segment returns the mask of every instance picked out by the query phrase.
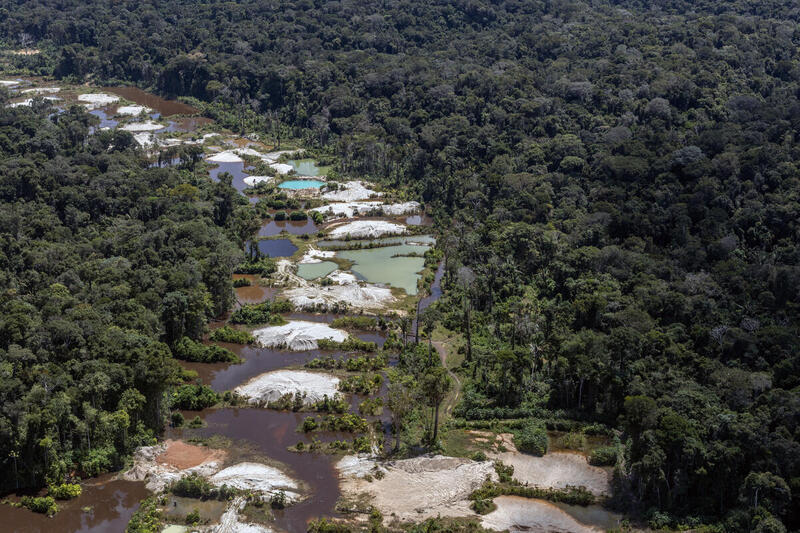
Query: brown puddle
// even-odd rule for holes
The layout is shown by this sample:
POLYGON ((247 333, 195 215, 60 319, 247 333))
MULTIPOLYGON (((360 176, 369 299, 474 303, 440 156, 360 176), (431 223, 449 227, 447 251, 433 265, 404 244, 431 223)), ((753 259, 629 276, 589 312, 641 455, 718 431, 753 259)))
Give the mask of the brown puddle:
MULTIPOLYGON (((150 495, 143 482, 136 482, 113 479, 114 475, 108 474, 82 484, 82 493, 80 497, 67 501, 58 501, 59 511, 52 519, 23 508, 16 508, 9 505, 0 505, 0 530, 18 533, 99 533, 124 531, 130 518, 138 508, 140 501, 150 495), (84 507, 90 508, 86 513, 84 507)), ((8 498, 15 501, 16 497, 12 495, 8 498)))
POLYGON ((187 104, 172 100, 167 100, 153 94, 147 92, 135 87, 129 87, 107 87, 102 89, 106 91, 112 93, 141 105, 148 107, 159 113, 163 116, 180 115, 191 115, 199 113, 199 110, 187 104))

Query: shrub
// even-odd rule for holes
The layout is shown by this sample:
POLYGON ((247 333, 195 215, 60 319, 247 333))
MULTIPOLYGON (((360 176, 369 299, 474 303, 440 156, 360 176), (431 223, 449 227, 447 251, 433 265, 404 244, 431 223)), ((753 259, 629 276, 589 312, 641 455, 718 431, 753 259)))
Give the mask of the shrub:
POLYGON ((151 496, 143 500, 138 510, 132 516, 127 526, 126 533, 160 533, 162 529, 161 513, 158 507, 156 498, 151 496))
POLYGON ((474 461, 480 462, 485 461, 488 459, 486 455, 483 451, 476 451, 476 452, 472 454, 471 459, 474 461))
POLYGON ((478 514, 482 515, 487 514, 495 510, 497 506, 491 499, 481 499, 477 500, 473 500, 470 505, 470 508, 478 514))
POLYGON ((247 304, 234 311, 231 317, 230 321, 235 324, 263 324, 268 323, 274 325, 281 325, 287 322, 277 313, 288 312, 292 310, 291 302, 281 301, 279 302, 266 302, 258 304, 247 304))
POLYGON ((188 525, 196 525, 200 523, 201 518, 199 513, 199 509, 195 508, 194 510, 185 517, 185 523, 188 525))
POLYGON ((255 341, 250 332, 238 330, 227 325, 220 328, 213 330, 209 336, 210 340, 220 342, 226 342, 240 344, 249 344, 255 341))
POLYGON ((171 425, 176 428, 179 428, 183 426, 185 422, 185 418, 182 413, 178 411, 174 411, 171 415, 171 425))
POLYGON ((343 342, 338 342, 327 339, 322 339, 318 340, 319 349, 324 350, 360 351, 365 352, 373 352, 377 350, 377 343, 369 341, 364 341, 352 336, 343 342))
POLYGON ((299 211, 292 211, 289 215, 289 219, 293 221, 302 221, 307 220, 308 216, 306 212, 301 210, 297 210, 299 211))
POLYGON ((589 464, 596 466, 616 466, 618 450, 615 446, 599 447, 592 451, 589 458, 589 464))
POLYGON ((312 211, 311 213, 311 217, 314 222, 314 223, 318 225, 323 223, 324 221, 324 216, 321 212, 317 211, 312 211))
POLYGON ((233 281, 233 284, 234 288, 244 287, 251 286, 251 283, 249 279, 245 278, 238 278, 233 281))
POLYGON ((257 274, 263 276, 268 276, 276 271, 276 265, 274 260, 268 257, 262 257, 258 259, 250 259, 236 267, 235 272, 239 274, 257 274))
POLYGON ((206 385, 196 384, 182 385, 173 392, 170 399, 171 407, 186 410, 201 410, 218 403, 220 399, 218 394, 206 385))
POLYGON ((283 490, 279 490, 270 497, 270 504, 271 508, 276 509, 285 509, 287 502, 286 494, 283 490))
POLYGON ((303 421, 302 428, 303 431, 306 432, 314 431, 318 426, 316 419, 313 417, 305 417, 303 421))
POLYGON ((188 427, 193 429, 200 428, 204 427, 206 425, 204 421, 199 416, 196 416, 189 422, 188 427))
POLYGON ((236 363, 240 362, 239 357, 231 351, 225 348, 214 345, 206 345, 192 340, 187 337, 183 337, 176 344, 173 350, 176 358, 188 361, 207 363, 222 362, 232 362, 236 363))
POLYGON ((82 489, 80 485, 76 483, 63 483, 63 484, 51 486, 48 491, 48 495, 59 500, 69 500, 80 496, 82 492, 82 489))
POLYGON ((208 481, 197 473, 195 472, 183 477, 177 481, 170 487, 170 491, 175 495, 179 496, 202 499, 206 499, 216 494, 215 487, 208 481))
POLYGON ((540 421, 528 420, 523 426, 514 436, 514 443, 520 451, 533 454, 541 457, 547 453, 549 445, 549 439, 545 426, 540 421))
POLYGON ((351 533, 351 530, 349 526, 334 521, 326 518, 320 518, 322 519, 312 520, 308 525, 307 533, 351 533))
POLYGON ((287 211, 279 211, 275 213, 273 217, 275 221, 282 221, 286 220, 288 216, 286 212, 287 211))
POLYGON ((340 317, 333 320, 331 326, 335 328, 348 329, 373 330, 377 329, 378 322, 375 318, 363 316, 348 316, 346 317, 340 317))
POLYGON ((559 442, 560 446, 565 449, 580 451, 584 450, 587 445, 587 441, 585 435, 579 432, 570 432, 560 437, 559 442))
POLYGON ((59 510, 54 498, 50 496, 40 497, 35 497, 25 496, 21 498, 21 505, 34 512, 45 514, 49 516, 54 514, 59 510))
POLYGON ((495 461, 494 466, 495 470, 498 475, 500 482, 513 482, 513 477, 514 469, 513 465, 507 465, 501 461, 495 461))

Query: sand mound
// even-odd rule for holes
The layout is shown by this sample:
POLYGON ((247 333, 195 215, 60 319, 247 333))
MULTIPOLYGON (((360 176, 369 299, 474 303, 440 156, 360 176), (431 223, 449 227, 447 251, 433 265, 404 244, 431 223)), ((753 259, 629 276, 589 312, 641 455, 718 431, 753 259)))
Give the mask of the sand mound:
POLYGON ((501 496, 494 499, 496 510, 482 517, 482 525, 486 528, 502 531, 507 530, 512 533, 520 532, 543 533, 591 533, 604 530, 584 525, 551 503, 540 500, 535 500, 512 496, 501 496))
POLYGON ((54 94, 60 92, 61 89, 57 87, 43 87, 39 88, 35 88, 27 89, 21 91, 22 94, 31 94, 29 93, 38 94, 54 94))
POLYGON ((406 227, 403 225, 385 221, 377 220, 357 220, 333 228, 328 237, 335 238, 344 238, 348 237, 355 238, 376 238, 385 235, 393 235, 406 233, 406 227))
POLYGON ((373 210, 380 209, 385 216, 397 216, 405 214, 412 214, 417 212, 421 209, 421 205, 417 202, 410 202, 391 204, 384 204, 379 201, 366 201, 364 202, 338 202, 323 206, 311 209, 311 211, 316 211, 321 213, 328 218, 337 217, 353 218, 355 216, 363 216, 373 212, 373 210))
POLYGON ((17 86, 20 82, 19 81, 9 80, 0 80, 0 86, 8 88, 17 86))
POLYGON ((217 163, 236 163, 243 162, 243 159, 238 155, 232 151, 224 151, 219 153, 218 153, 211 156, 206 160, 217 163))
MULTIPOLYGON (((359 285, 348 280, 347 284, 342 284, 324 287, 317 285, 302 286, 284 290, 283 296, 292 302, 295 308, 307 310, 330 308, 337 304, 346 306, 355 310, 359 309, 376 311, 384 309, 395 301, 390 289, 369 284, 359 285)), ((353 276, 350 274, 342 274, 342 276, 353 276)))
MULTIPOLYGON (((15 108, 16 107, 29 107, 33 104, 33 99, 29 98, 22 101, 9 104, 7 107, 15 108)), ((57 97, 45 96, 43 100, 51 102, 60 101, 61 99, 57 97)))
POLYGON ((330 191, 323 194, 322 198, 330 201, 351 202, 368 199, 374 196, 380 196, 383 194, 368 188, 366 182, 356 181, 350 181, 340 185, 338 190, 334 191, 330 191))
POLYGON ((116 109, 116 114, 120 115, 129 116, 137 116, 144 112, 149 113, 153 111, 146 107, 138 105, 131 105, 129 106, 121 106, 116 109))
POLYGON ((597 496, 607 496, 611 494, 611 474, 605 469, 590 465, 586 457, 580 453, 558 452, 552 452, 540 457, 522 453, 517 451, 508 435, 502 435, 504 445, 509 451, 489 454, 492 459, 496 459, 514 467, 514 478, 521 482, 548 488, 563 488, 568 485, 577 486, 583 486, 597 496))
POLYGON ((294 168, 290 165, 281 163, 272 163, 268 165, 282 175, 288 174, 294 168))
POLYGON ((262 374, 235 388, 234 392, 247 399, 249 403, 257 405, 265 405, 271 402, 279 400, 283 395, 300 393, 305 395, 304 404, 313 404, 322 400, 326 396, 332 399, 337 393, 337 388, 340 380, 332 375, 302 371, 279 370, 262 374))
POLYGON ((268 183, 273 182, 274 178, 270 176, 248 176, 243 179, 245 184, 252 187, 260 183, 268 183))
POLYGON ((223 469, 211 476, 209 481, 216 486, 226 485, 243 490, 250 490, 268 494, 283 490, 287 496, 287 500, 292 501, 297 500, 299 487, 295 481, 276 468, 261 463, 243 462, 223 469))
POLYGON ((345 285, 356 284, 358 281, 355 275, 349 272, 340 270, 336 270, 328 275, 327 278, 339 285, 345 285))
POLYGON ((146 122, 126 124, 119 129, 131 132, 136 132, 155 131, 166 128, 162 125, 151 121, 146 121, 146 122))
POLYGON ((145 147, 155 146, 158 143, 155 137, 152 133, 146 132, 138 133, 133 135, 134 139, 140 146, 145 147))
POLYGON ((394 514, 401 520, 420 520, 438 515, 447 516, 467 516, 475 514, 469 509, 468 495, 483 483, 487 477, 496 479, 493 463, 489 461, 475 462, 468 459, 436 456, 400 460, 382 464, 386 473, 382 479, 375 479, 371 482, 358 476, 364 472, 365 466, 351 457, 344 457, 337 465, 342 476, 340 483, 343 493, 352 496, 365 493, 372 499, 372 503, 387 517, 394 514))
POLYGON ((119 97, 103 93, 90 93, 86 94, 82 94, 77 97, 79 101, 88 103, 94 106, 102 106, 109 105, 115 103, 119 101, 119 97))
POLYGON ((321 339, 328 339, 338 342, 342 342, 347 339, 348 334, 341 330, 335 329, 324 323, 305 321, 292 321, 287 324, 280 326, 272 326, 256 330, 252 332, 258 344, 263 347, 285 347, 291 350, 300 351, 318 349, 317 341, 321 339))

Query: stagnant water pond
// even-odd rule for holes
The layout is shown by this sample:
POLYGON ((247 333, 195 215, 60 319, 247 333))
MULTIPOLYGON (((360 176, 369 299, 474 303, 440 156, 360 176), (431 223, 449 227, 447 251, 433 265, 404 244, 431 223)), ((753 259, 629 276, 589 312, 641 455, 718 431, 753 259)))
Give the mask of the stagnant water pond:
POLYGON ((429 248, 426 246, 406 244, 402 245, 356 250, 338 251, 337 257, 355 262, 350 270, 358 277, 372 283, 380 283, 403 289, 410 295, 417 295, 417 283, 424 265, 424 259, 422 255, 429 248), (411 254, 419 255, 412 257, 411 254))
POLYGON ((297 174, 303 176, 318 176, 327 174, 331 168, 330 166, 317 166, 315 159, 299 159, 295 160, 289 160, 285 162, 290 165, 297 174))

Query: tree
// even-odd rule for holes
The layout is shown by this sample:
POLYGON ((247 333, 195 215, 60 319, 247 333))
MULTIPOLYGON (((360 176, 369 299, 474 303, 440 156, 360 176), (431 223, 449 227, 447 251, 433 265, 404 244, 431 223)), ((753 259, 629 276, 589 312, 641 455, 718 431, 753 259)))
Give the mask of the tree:
POLYGON ((387 398, 388 406, 391 412, 393 425, 392 429, 395 436, 395 442, 394 451, 397 452, 400 446, 400 440, 407 416, 414 410, 414 393, 409 379, 403 379, 398 375, 390 377, 392 381, 389 385, 387 398))
POLYGON ((449 392, 452 385, 452 381, 446 370, 440 365, 430 366, 422 377, 419 387, 424 400, 433 412, 433 422, 431 438, 431 443, 436 443, 438 436, 439 408, 449 392))

